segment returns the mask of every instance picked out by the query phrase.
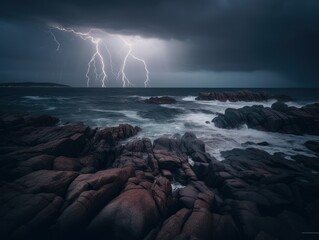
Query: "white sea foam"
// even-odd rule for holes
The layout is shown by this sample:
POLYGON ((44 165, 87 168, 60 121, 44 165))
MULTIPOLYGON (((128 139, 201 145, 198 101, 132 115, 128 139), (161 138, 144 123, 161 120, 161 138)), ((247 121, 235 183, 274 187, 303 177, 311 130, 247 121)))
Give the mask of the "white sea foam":
MULTIPOLYGON (((138 115, 136 111, 118 111, 102 110, 108 112, 122 113, 124 118, 112 119, 96 119, 95 121, 98 125, 103 126, 112 124, 117 125, 119 123, 126 122, 140 126, 142 130, 139 134, 140 137, 148 137, 153 140, 163 135, 169 137, 177 133, 182 134, 188 131, 194 132, 198 138, 202 139, 206 145, 206 151, 219 160, 223 160, 220 152, 238 148, 255 147, 266 151, 271 154, 277 152, 281 152, 287 155, 287 159, 291 156, 298 154, 301 154, 309 156, 315 156, 313 152, 308 149, 304 146, 304 142, 311 140, 318 140, 318 136, 308 136, 310 135, 300 136, 277 133, 267 132, 250 129, 245 125, 238 129, 224 129, 218 128, 210 121, 218 115, 209 113, 201 112, 199 108, 195 111, 185 108, 183 114, 180 114, 170 121, 166 122, 160 122, 142 118, 138 115), (267 146, 256 145, 261 142, 266 142, 270 144, 267 146), (246 143, 251 141, 251 145, 246 143)), ((215 110, 214 106, 205 106, 200 109, 215 110)), ((173 107, 183 108, 177 105, 177 106, 173 107)), ((237 108, 241 107, 238 103, 237 108)))
POLYGON ((132 96, 128 96, 128 98, 138 98, 142 100, 144 100, 151 97, 152 96, 148 96, 134 95, 130 95, 132 96))
POLYGON ((196 96, 187 96, 181 99, 184 101, 188 101, 192 102, 196 101, 196 96))
POLYGON ((191 157, 188 156, 188 163, 192 166, 194 166, 195 162, 193 161, 191 157))
POLYGON ((103 127, 110 126, 110 122, 108 118, 95 118, 91 120, 93 121, 91 122, 93 122, 95 126, 103 127))
MULTIPOLYGON (((98 112, 109 113, 113 113, 123 115, 123 117, 127 117, 127 118, 136 120, 141 121, 145 121, 147 120, 141 117, 137 114, 137 111, 125 110, 111 110, 105 109, 93 108, 89 109, 92 111, 98 112)), ((114 118, 113 116, 112 118, 114 118)), ((112 120, 111 118, 110 120, 112 120)))
POLYGON ((53 97, 50 99, 55 99, 61 101, 68 100, 72 98, 64 97, 53 97))
POLYGON ((56 107, 49 107, 45 110, 48 111, 52 111, 56 109, 56 107))
POLYGON ((134 95, 130 95, 132 96, 128 96, 128 98, 137 98, 141 100, 144 100, 149 98, 152 96, 148 96, 134 95))
POLYGON ((90 109, 91 111, 100 112, 108 113, 111 112, 115 112, 110 110, 104 109, 92 108, 90 109))
POLYGON ((59 101, 68 100, 71 98, 63 97, 48 97, 32 96, 24 96, 23 98, 30 100, 38 101, 43 100, 57 100, 59 101))
POLYGON ((160 104, 161 107, 169 108, 174 109, 178 109, 185 110, 185 107, 178 106, 171 104, 160 104))
POLYGON ((137 113, 137 111, 123 110, 117 112, 124 114, 127 117, 131 119, 137 120, 140 121, 146 121, 148 120, 144 118, 139 116, 137 113))
POLYGON ((184 188, 185 186, 178 182, 174 181, 171 185, 172 189, 173 192, 180 189, 184 188))
POLYGON ((299 108, 309 104, 312 104, 316 102, 299 102, 289 101, 291 102, 286 102, 286 103, 289 107, 291 106, 299 108))
POLYGON ((51 98, 47 97, 33 96, 24 96, 23 98, 31 100, 37 100, 35 101, 42 100, 48 100, 51 98))
MULTIPOLYGON (((71 100, 73 101, 63 101, 71 98, 32 96, 32 92, 29 97, 24 95, 25 103, 35 105, 45 111, 51 111, 50 114, 54 114, 56 109, 68 107, 73 111, 67 112, 63 115, 68 117, 67 121, 75 120, 87 122, 92 126, 116 126, 121 123, 127 123, 141 127, 142 130, 137 137, 148 137, 153 140, 163 135, 169 137, 177 133, 182 135, 187 131, 194 132, 198 138, 202 139, 206 145, 206 151, 215 157, 219 160, 224 160, 221 156, 221 152, 237 148, 255 147, 266 151, 272 154, 276 152, 281 152, 288 155, 287 159, 294 155, 299 154, 310 156, 315 154, 304 146, 304 142, 311 140, 318 140, 318 136, 299 136, 286 134, 266 132, 249 129, 245 124, 239 129, 221 129, 216 127, 211 121, 219 113, 224 113, 227 108, 233 108, 237 109, 245 106, 262 105, 269 108, 276 100, 272 100, 263 102, 231 102, 209 101, 195 101, 196 96, 175 97, 179 100, 176 104, 166 104, 149 106, 140 104, 134 105, 134 100, 126 109, 126 105, 118 108, 127 110, 114 110, 108 109, 108 105, 95 101, 94 97, 84 100, 78 97, 71 100), (168 112, 172 112, 162 122, 158 120, 153 120, 138 114, 140 111, 147 113, 148 109, 152 111, 158 107, 158 111, 168 112), (255 145, 261 142, 269 142, 268 146, 255 145), (45 101, 43 100, 53 100, 52 104, 45 101), (173 110, 166 109, 163 111, 163 107, 172 109, 173 110), (251 146, 246 142, 252 142, 251 146)), ((310 103, 296 102, 288 102, 287 106, 301 107, 310 103)), ((129 97, 143 100, 152 96, 144 96, 134 95, 129 97)))
POLYGON ((261 105, 265 107, 271 107, 272 104, 276 102, 276 100, 268 100, 270 101, 258 102, 242 102, 244 101, 233 102, 225 101, 227 102, 213 101, 196 101, 196 103, 201 105, 205 105, 204 109, 212 109, 216 112, 220 113, 224 113, 227 108, 231 108, 238 109, 247 106, 261 105))
POLYGON ((310 140, 314 140, 319 138, 315 136, 304 135, 306 136, 299 136, 287 134, 276 133, 259 131, 257 130, 245 128, 237 129, 222 129, 216 128, 212 123, 208 126, 211 129, 204 132, 198 132, 197 136, 201 138, 205 141, 206 145, 206 150, 211 154, 217 158, 218 160, 222 160, 221 153, 222 151, 226 151, 235 148, 240 148, 255 147, 266 151, 271 154, 277 152, 281 152, 289 156, 300 154, 301 151, 303 155, 312 156, 315 154, 304 146, 304 142, 310 140), (266 146, 256 145, 261 142, 267 142, 269 145, 266 146), (256 143, 252 145, 246 145, 247 141, 248 142, 256 143))

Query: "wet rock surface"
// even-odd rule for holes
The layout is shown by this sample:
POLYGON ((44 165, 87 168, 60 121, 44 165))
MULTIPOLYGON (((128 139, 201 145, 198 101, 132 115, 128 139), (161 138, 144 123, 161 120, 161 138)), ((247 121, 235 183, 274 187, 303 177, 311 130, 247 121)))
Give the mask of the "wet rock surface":
MULTIPOLYGON (((271 155, 255 148, 235 149, 222 153, 225 160, 220 162, 205 152, 205 144, 192 133, 186 133, 182 136, 157 138, 154 142, 147 138, 132 138, 124 144, 120 141, 132 137, 138 133, 139 129, 125 124, 117 127, 93 129, 81 123, 75 123, 64 125, 56 125, 57 121, 49 117, 42 123, 29 119, 38 119, 19 115, 0 115, 0 179, 0 239, 150 239, 303 239, 302 232, 315 232, 319 230, 318 220, 319 212, 319 191, 318 158, 299 155, 293 157, 294 161, 285 159, 281 154, 271 155)), ((312 148, 317 144, 309 143, 312 148)))
POLYGON ((176 103, 176 100, 174 98, 167 96, 163 96, 161 97, 152 97, 148 99, 147 99, 143 102, 150 104, 172 104, 176 103))
POLYGON ((227 102, 225 101, 234 102, 242 101, 247 102, 251 101, 258 102, 265 101, 273 99, 275 99, 282 102, 286 102, 293 101, 293 100, 294 99, 287 95, 272 95, 265 92, 261 92, 246 90, 242 90, 238 91, 234 91, 216 92, 200 92, 196 98, 196 100, 213 101, 217 100, 215 101, 227 102))
MULTIPOLYGON (((302 134, 319 135, 319 103, 310 104, 300 108, 292 107, 288 107, 286 104, 279 102, 273 104, 271 108, 259 105, 255 105, 250 107, 245 107, 238 109, 234 109, 230 108, 226 109, 225 113, 218 116, 212 120, 216 127, 229 129, 233 128, 237 128, 245 124, 250 128, 265 131, 276 132, 301 135, 302 134)), ((308 147, 317 149, 318 152, 318 145, 316 148, 316 143, 308 143, 308 147)))
POLYGON ((208 101, 215 100, 224 102, 228 101, 232 102, 243 101, 266 101, 270 99, 275 98, 274 97, 264 92, 256 92, 245 90, 241 90, 243 91, 236 91, 216 92, 200 92, 197 97, 196 100, 203 100, 208 101))

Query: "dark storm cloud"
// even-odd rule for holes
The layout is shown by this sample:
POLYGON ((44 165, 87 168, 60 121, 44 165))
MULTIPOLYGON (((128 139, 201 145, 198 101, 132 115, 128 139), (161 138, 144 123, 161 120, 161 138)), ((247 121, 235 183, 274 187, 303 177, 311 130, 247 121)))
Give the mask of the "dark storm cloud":
POLYGON ((317 76, 317 67, 319 63, 319 0, 174 0, 149 0, 145 1, 121 0, 106 1, 98 0, 83 1, 69 0, 52 1, 34 0, 12 0, 1 4, 0 17, 6 21, 27 20, 45 24, 55 23, 67 26, 93 27, 130 34, 135 34, 166 39, 176 39, 187 43, 188 49, 181 54, 180 66, 187 70, 239 71, 266 70, 281 72, 293 75, 304 75, 310 78, 317 76))

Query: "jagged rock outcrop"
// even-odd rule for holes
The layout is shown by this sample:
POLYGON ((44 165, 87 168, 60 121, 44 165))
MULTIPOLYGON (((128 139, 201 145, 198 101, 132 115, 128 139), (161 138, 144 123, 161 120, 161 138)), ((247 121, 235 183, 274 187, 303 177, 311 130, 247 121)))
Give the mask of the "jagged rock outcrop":
POLYGON ((245 124, 250 128, 259 130, 292 134, 296 134, 298 135, 302 134, 319 135, 319 104, 311 104, 300 108, 290 107, 283 103, 274 103, 271 108, 257 105, 249 107, 245 107, 238 109, 234 109, 230 108, 226 109, 225 113, 218 116, 212 120, 216 127, 229 129, 232 128, 237 128, 245 124))
MULTIPOLYGON (((112 240, 129 239, 145 239, 149 240, 174 239, 300 239, 302 232, 318 232, 319 198, 319 176, 314 170, 319 169, 318 158, 299 155, 292 157, 296 161, 287 160, 280 154, 271 155, 255 148, 235 149, 221 153, 226 160, 219 162, 205 151, 205 144, 192 133, 186 133, 182 136, 169 137, 161 137, 152 141, 147 138, 135 138, 123 144, 119 141, 135 135, 139 129, 128 125, 110 128, 92 129, 81 123, 59 125, 49 117, 44 117, 46 123, 32 123, 32 117, 6 114, 0 116, 0 153, 0 192, 0 239, 108 239, 112 240)), ((311 142, 307 144, 315 150, 316 143, 311 142)))
POLYGON ((196 172, 200 180, 205 181, 206 185, 210 186, 218 190, 219 196, 222 200, 222 209, 232 216, 244 239, 256 239, 257 237, 266 236, 270 239, 298 239, 302 238, 302 232, 318 230, 318 225, 315 220, 316 211, 312 213, 306 209, 315 209, 318 203, 317 199, 319 196, 315 189, 319 188, 319 175, 313 172, 313 166, 305 165, 299 160, 306 156, 300 156, 296 158, 297 161, 286 160, 279 154, 270 155, 264 151, 253 148, 245 149, 235 149, 222 153, 225 160, 221 162, 211 162, 210 164, 196 163, 194 171, 196 172))
POLYGON ((249 102, 247 101, 266 101, 272 98, 272 96, 264 92, 255 92, 246 90, 242 90, 240 91, 236 91, 216 92, 200 92, 197 97, 196 100, 204 100, 208 101, 215 100, 224 102, 228 101, 232 102, 243 101, 249 102))
POLYGON ((272 95, 265 92, 261 92, 246 90, 241 90, 240 91, 236 91, 214 92, 200 92, 196 98, 196 100, 201 100, 210 101, 214 100, 224 102, 228 101, 231 102, 236 102, 240 101, 249 102, 258 102, 267 101, 273 99, 275 99, 282 102, 286 102, 293 101, 293 100, 290 96, 284 95, 272 95))

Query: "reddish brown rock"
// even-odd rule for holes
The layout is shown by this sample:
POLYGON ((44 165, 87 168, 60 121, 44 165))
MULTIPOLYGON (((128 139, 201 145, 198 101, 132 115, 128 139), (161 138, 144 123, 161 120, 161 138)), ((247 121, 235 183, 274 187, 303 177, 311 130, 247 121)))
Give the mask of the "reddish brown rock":
POLYGON ((43 170, 39 170, 31 173, 20 178, 15 181, 14 182, 21 191, 25 193, 39 193, 43 192, 48 193, 54 193, 58 195, 63 195, 71 182, 79 175, 75 172, 63 171, 43 170))
POLYGON ((93 217, 115 197, 118 195, 123 188, 128 178, 134 175, 133 168, 123 168, 121 169, 115 169, 105 170, 92 174, 81 174, 72 182, 68 188, 66 196, 66 200, 71 203, 63 212, 59 218, 58 221, 59 230, 64 234, 75 234, 79 228, 84 227, 91 221, 93 217))
POLYGON ((190 185, 189 185, 185 187, 181 189, 180 188, 179 195, 179 201, 185 206, 190 209, 192 209, 199 193, 199 192, 194 186, 190 185))
POLYGON ((100 236, 106 234, 111 238, 116 239, 126 239, 129 235, 131 239, 140 239, 144 236, 157 224, 161 217, 165 212, 167 208, 169 194, 171 191, 170 185, 167 179, 163 178, 159 178, 152 183, 136 178, 131 178, 123 193, 121 194, 103 209, 91 223, 89 227, 90 233, 100 236))
POLYGON ((106 139, 110 142, 113 138, 113 141, 119 141, 119 140, 131 137, 137 134, 140 130, 138 127, 134 127, 128 124, 121 124, 117 127, 112 127, 100 129, 96 132, 95 137, 95 141, 99 140, 106 139))

